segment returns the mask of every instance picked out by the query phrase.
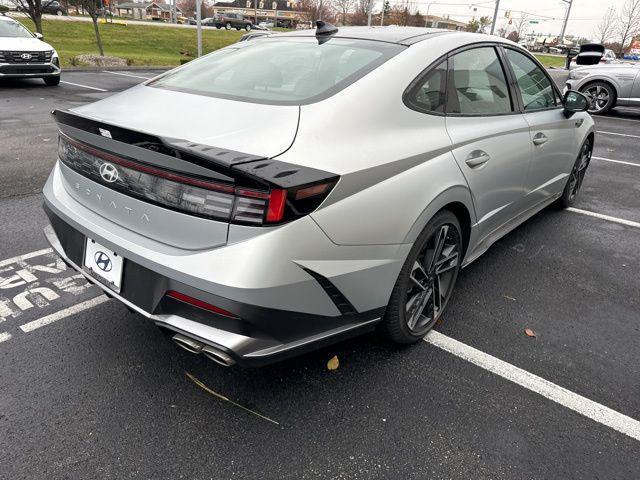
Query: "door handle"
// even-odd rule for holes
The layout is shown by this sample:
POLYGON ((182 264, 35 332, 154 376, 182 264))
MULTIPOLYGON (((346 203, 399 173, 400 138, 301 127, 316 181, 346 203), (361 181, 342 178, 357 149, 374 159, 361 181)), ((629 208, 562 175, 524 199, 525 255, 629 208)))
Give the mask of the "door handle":
POLYGON ((536 145, 541 145, 547 142, 548 141, 548 137, 542 133, 538 133, 534 136, 533 141, 533 143, 536 145))
POLYGON ((471 168, 475 168, 483 165, 490 160, 490 156, 485 152, 481 150, 475 150, 470 153, 465 160, 465 163, 471 168))

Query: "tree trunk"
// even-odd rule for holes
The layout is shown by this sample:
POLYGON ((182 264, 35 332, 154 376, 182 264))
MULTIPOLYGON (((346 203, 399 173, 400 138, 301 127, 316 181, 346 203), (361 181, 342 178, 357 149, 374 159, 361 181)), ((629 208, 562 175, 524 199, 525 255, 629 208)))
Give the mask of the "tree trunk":
POLYGON ((36 31, 41 34, 43 34, 42 27, 42 13, 39 11, 37 11, 34 9, 31 10, 26 12, 31 19, 34 23, 36 31))
POLYGON ((102 44, 98 26, 97 19, 97 14, 93 13, 92 18, 95 34, 100 56, 104 56, 104 52, 102 44))

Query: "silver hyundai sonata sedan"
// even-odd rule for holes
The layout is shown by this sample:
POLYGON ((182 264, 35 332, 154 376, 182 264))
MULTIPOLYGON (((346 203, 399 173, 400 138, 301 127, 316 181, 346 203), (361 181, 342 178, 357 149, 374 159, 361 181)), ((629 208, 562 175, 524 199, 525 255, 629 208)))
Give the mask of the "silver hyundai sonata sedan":
POLYGON ((478 258, 492 243, 549 204, 572 205, 581 187, 594 142, 594 128, 585 96, 572 90, 563 97, 546 72, 528 52, 505 39, 476 34, 415 28, 337 28, 319 21, 317 30, 284 33, 229 46, 112 97, 67 111, 53 111, 59 129, 58 160, 44 188, 45 208, 51 222, 44 232, 53 248, 67 263, 126 306, 152 320, 184 348, 223 364, 260 365, 379 327, 393 342, 412 343, 422 339, 442 314, 453 291, 460 268, 478 258))

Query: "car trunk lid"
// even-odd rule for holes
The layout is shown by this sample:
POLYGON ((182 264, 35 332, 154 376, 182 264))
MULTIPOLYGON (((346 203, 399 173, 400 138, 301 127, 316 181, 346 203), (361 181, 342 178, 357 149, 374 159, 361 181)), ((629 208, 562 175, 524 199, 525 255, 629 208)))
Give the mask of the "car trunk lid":
POLYGON ((603 57, 605 52, 605 47, 600 44, 583 44, 580 48, 579 52, 575 60, 577 65, 583 66, 588 65, 593 65, 598 64, 603 57))
POLYGON ((248 225, 259 225, 264 218, 259 210, 267 205, 270 185, 254 175, 235 168, 274 156, 287 149, 295 136, 298 119, 298 107, 276 107, 262 106, 251 116, 249 104, 142 87, 109 99, 69 111, 54 111, 61 133, 59 154, 65 187, 80 203, 117 224, 160 242, 186 249, 200 249, 226 245, 230 220, 248 225))

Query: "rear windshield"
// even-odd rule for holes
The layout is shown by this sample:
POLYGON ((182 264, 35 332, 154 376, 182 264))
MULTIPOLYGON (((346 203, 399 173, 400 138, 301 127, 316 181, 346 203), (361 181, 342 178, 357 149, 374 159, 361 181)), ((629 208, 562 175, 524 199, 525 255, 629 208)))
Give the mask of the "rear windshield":
POLYGON ((244 46, 232 47, 220 50, 169 73, 147 85, 190 93, 258 103, 289 105, 311 103, 330 96, 354 82, 405 48, 395 44, 351 39, 333 38, 321 44, 315 37, 261 39, 244 42, 244 46))

